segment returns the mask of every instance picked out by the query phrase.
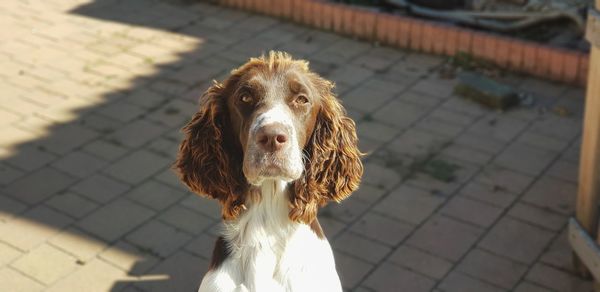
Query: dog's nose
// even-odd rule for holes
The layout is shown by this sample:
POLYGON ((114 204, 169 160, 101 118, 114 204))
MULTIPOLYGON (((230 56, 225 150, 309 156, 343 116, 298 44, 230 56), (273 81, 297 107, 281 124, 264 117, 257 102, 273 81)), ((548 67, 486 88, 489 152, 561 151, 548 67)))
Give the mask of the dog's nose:
POLYGON ((281 149, 287 144, 288 138, 286 131, 286 127, 279 123, 275 123, 260 127, 256 134, 256 140, 258 145, 264 150, 268 152, 273 152, 277 151, 281 149))

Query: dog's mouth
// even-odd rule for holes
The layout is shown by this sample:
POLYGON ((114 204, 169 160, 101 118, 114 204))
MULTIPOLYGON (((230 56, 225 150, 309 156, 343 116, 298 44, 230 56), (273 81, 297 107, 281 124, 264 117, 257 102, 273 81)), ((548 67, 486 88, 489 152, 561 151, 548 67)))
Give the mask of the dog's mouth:
POLYGON ((258 185, 266 179, 278 179, 289 182, 297 179, 301 176, 302 172, 301 164, 293 160, 295 155, 290 155, 286 152, 276 153, 255 153, 249 155, 249 159, 245 159, 243 170, 247 179, 251 184, 258 185))

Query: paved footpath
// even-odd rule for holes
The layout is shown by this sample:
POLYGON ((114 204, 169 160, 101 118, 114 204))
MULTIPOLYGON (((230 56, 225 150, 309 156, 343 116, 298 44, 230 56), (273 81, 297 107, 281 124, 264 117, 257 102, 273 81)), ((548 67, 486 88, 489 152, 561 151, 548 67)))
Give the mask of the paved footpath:
POLYGON ((0 291, 193 291, 206 268, 218 228, 219 208, 215 203, 190 194, 169 170, 181 137, 178 130, 195 111, 197 99, 212 78, 221 79, 235 66, 273 47, 310 60, 312 68, 337 82, 339 95, 358 125, 362 149, 372 153, 365 159, 366 171, 361 189, 341 205, 329 206, 319 215, 333 247, 344 287, 353 291, 436 291, 459 292, 515 291, 522 292, 555 291, 588 292, 592 285, 572 275, 571 255, 566 238, 566 219, 573 213, 581 129, 583 90, 526 78, 504 77, 504 81, 535 95, 536 105, 502 113, 487 110, 451 95, 455 79, 442 79, 437 72, 444 59, 384 48, 260 16, 204 4, 167 3, 156 0, 51 0, 47 1, 0 1, 0 254, 0 291))

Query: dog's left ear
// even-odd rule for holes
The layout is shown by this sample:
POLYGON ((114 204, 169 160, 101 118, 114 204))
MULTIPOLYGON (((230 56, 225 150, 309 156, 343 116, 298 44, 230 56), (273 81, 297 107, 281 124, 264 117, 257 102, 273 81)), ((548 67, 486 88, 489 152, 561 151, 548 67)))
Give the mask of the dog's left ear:
POLYGON ((180 145, 176 161, 173 167, 181 180, 194 192, 200 195, 219 200, 221 204, 224 219, 232 219, 237 217, 244 208, 243 204, 247 190, 247 183, 240 167, 242 159, 241 151, 235 147, 233 135, 230 131, 229 119, 225 104, 225 88, 220 84, 214 84, 201 97, 199 110, 182 130, 184 134, 184 138, 180 145))
POLYGON ((330 201, 339 202, 347 197, 358 188, 363 172, 363 166, 360 159, 363 154, 359 151, 356 130, 354 121, 347 116, 346 111, 332 92, 334 84, 314 74, 310 79, 320 96, 321 104, 314 130, 304 150, 308 157, 305 161, 305 172, 303 177, 294 183, 294 190, 291 194, 291 205, 290 218, 295 221, 311 223, 316 216, 318 208, 330 201))

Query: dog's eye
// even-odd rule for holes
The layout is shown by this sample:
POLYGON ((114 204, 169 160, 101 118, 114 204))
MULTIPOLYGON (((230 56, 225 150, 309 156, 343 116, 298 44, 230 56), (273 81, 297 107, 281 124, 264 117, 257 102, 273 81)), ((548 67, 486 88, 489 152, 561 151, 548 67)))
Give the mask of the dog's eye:
POLYGON ((299 95, 295 98, 295 102, 298 104, 305 104, 309 102, 308 98, 304 95, 299 95))
POLYGON ((252 96, 248 95, 242 95, 240 99, 243 103, 252 103, 253 101, 253 100, 252 96))

